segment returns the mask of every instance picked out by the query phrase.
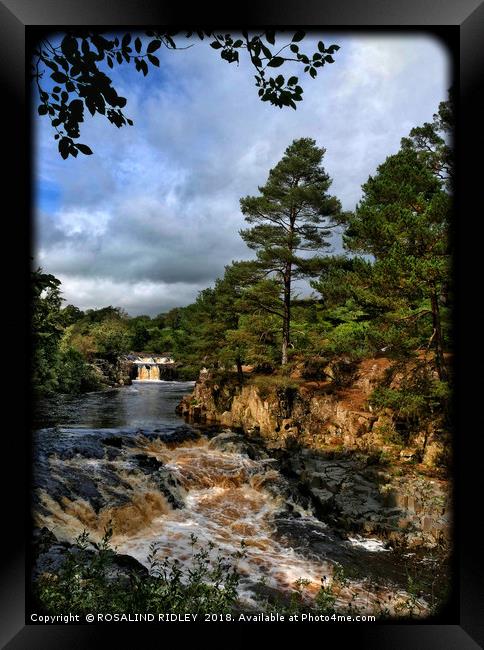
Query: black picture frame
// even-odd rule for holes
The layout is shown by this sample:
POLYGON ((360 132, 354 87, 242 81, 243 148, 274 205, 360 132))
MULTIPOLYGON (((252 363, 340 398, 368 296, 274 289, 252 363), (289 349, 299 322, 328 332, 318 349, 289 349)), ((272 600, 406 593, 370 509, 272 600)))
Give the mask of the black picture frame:
POLYGON ((237 647, 250 638, 258 638, 263 625, 274 641, 278 637, 295 642, 314 634, 319 643, 355 643, 373 648, 474 649, 484 642, 483 615, 484 611, 481 543, 478 529, 482 474, 477 446, 482 429, 475 414, 479 407, 478 382, 474 382, 470 372, 477 363, 479 334, 478 319, 472 320, 473 311, 479 304, 476 284, 480 241, 474 234, 483 206, 482 164, 475 164, 482 149, 483 105, 477 100, 483 77, 484 5, 480 0, 425 0, 405 2, 373 0, 331 3, 313 0, 303 3, 292 0, 259 3, 251 6, 234 6, 230 17, 223 8, 203 6, 194 11, 185 8, 161 7, 149 0, 82 0, 0 0, 0 63, 2 71, 2 93, 4 165, 2 170, 4 217, 4 253, 15 252, 11 262, 3 265, 8 347, 6 357, 15 349, 15 363, 8 365, 9 392, 5 414, 3 484, 4 523, 0 601, 1 616, 0 641, 9 650, 24 648, 89 648, 103 635, 116 636, 122 648, 138 644, 149 628, 141 624, 38 626, 25 624, 25 601, 26 591, 25 548, 28 541, 30 497, 28 487, 31 465, 28 425, 29 384, 29 306, 28 295, 30 259, 30 107, 26 101, 27 66, 25 44, 29 29, 41 25, 64 27, 76 25, 143 26, 155 25, 194 26, 226 25, 322 28, 425 28, 455 42, 460 46, 458 80, 459 96, 457 136, 458 190, 454 236, 455 245, 456 315, 455 319, 456 361, 455 509, 456 582, 458 610, 454 619, 442 624, 327 624, 310 627, 255 624, 242 626, 217 624, 203 628, 174 624, 169 627, 150 626, 149 631, 159 639, 176 638, 181 644, 183 635, 195 633, 200 641, 202 636, 237 647))

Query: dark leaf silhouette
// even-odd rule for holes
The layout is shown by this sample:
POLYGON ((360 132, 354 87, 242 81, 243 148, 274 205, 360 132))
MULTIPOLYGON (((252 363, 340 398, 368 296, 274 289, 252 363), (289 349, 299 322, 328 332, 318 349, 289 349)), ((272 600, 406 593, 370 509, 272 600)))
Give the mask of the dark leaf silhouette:
POLYGON ((76 157, 79 152, 89 155, 93 152, 88 146, 75 144, 74 140, 80 137, 80 125, 84 120, 85 108, 93 116, 100 113, 117 128, 134 123, 123 112, 127 102, 125 97, 120 97, 107 73, 118 65, 131 64, 146 77, 151 69, 160 67, 161 59, 153 54, 163 47, 169 50, 187 48, 177 44, 177 37, 197 38, 201 41, 208 37, 210 47, 219 51, 220 57, 228 63, 239 63, 240 52, 245 53, 256 70, 256 89, 260 99, 280 108, 287 107, 296 108, 296 102, 302 100, 303 87, 295 86, 299 79, 292 75, 286 83, 283 75, 269 76, 266 72, 272 68, 279 68, 289 61, 304 65, 304 71, 314 78, 317 68, 324 64, 323 56, 328 63, 334 61, 330 55, 339 49, 339 45, 332 45, 326 50, 322 42, 318 43, 319 53, 313 54, 311 59, 300 51, 298 43, 304 39, 305 31, 299 31, 285 36, 272 30, 251 34, 245 31, 237 35, 216 33, 211 31, 181 32, 173 30, 140 32, 133 38, 130 32, 114 37, 84 30, 68 32, 56 44, 44 39, 36 51, 32 65, 32 78, 36 84, 40 100, 37 113, 50 119, 61 158, 76 157), (273 53, 270 49, 282 35, 286 42, 273 53), (45 79, 51 79, 56 85, 51 89, 45 79))
POLYGON ((92 151, 87 145, 79 143, 76 143, 75 146, 80 152, 86 155, 90 155, 93 153, 92 151))

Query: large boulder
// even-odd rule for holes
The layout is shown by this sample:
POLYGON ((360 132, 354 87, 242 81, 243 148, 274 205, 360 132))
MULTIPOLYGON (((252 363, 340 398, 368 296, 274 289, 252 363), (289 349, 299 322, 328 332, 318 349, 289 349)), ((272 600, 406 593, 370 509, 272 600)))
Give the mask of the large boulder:
POLYGON ((209 441, 209 448, 228 453, 236 453, 245 455, 254 461, 262 458, 268 458, 267 453, 261 448, 249 441, 243 436, 237 433, 230 431, 225 431, 215 436, 209 441))
MULTIPOLYGON (((58 575, 62 570, 68 560, 72 560, 82 566, 89 566, 100 552, 93 548, 81 549, 78 545, 58 540, 53 533, 46 528, 34 530, 33 541, 33 568, 31 578, 35 581, 43 575, 48 574, 58 575)), ((104 580, 108 583, 115 583, 128 586, 134 576, 141 578, 148 577, 149 573, 147 569, 133 557, 111 551, 104 572, 104 580)))

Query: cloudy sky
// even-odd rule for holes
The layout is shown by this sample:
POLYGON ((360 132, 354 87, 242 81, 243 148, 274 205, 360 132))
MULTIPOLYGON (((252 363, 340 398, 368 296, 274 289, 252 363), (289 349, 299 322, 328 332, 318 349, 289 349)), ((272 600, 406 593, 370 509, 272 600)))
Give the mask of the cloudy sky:
POLYGON ((192 302, 200 289, 210 286, 232 260, 253 257, 237 232, 245 225, 239 207, 239 198, 256 193, 293 138, 310 137, 326 149, 324 166, 334 181, 330 191, 340 199, 345 209, 353 209, 361 196, 361 186, 385 158, 398 150, 400 139, 414 126, 430 120, 450 85, 448 54, 436 40, 421 35, 319 34, 303 42, 307 51, 314 51, 317 40, 341 45, 333 64, 323 67, 315 80, 303 78, 304 96, 297 109, 280 109, 259 101, 250 64, 228 65, 205 41, 183 51, 160 51, 161 68, 151 68, 146 78, 126 65, 115 69, 112 76, 116 89, 129 100, 124 113, 134 120, 134 126, 118 129, 102 118, 86 116, 79 140, 92 147, 95 155, 61 160, 47 120, 38 118, 36 145, 35 262, 60 279, 65 300, 84 309, 110 305, 123 307, 130 314, 155 314, 192 302))

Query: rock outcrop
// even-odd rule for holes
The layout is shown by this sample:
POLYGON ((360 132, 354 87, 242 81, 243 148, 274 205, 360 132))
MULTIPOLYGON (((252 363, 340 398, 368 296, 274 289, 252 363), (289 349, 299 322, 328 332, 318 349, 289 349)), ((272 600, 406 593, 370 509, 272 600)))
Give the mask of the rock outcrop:
POLYGON ((446 546, 449 540, 451 525, 451 499, 447 482, 410 472, 401 475, 390 465, 374 464, 374 456, 362 454, 341 454, 333 456, 320 451, 306 449, 287 455, 287 465, 309 492, 319 514, 344 530, 357 532, 366 535, 375 535, 397 545, 402 545, 408 548, 441 546, 446 546))
MULTIPOLYGON (((374 413, 368 405, 368 398, 391 366, 391 362, 387 357, 363 360, 355 369, 351 383, 341 388, 330 378, 325 381, 290 381, 280 384, 262 381, 258 383, 250 381, 241 387, 235 382, 220 380, 216 382, 208 372, 202 372, 193 393, 182 401, 177 411, 197 423, 216 423, 262 436, 271 446, 282 447, 294 445, 311 448, 341 447, 363 450, 379 450, 384 452, 397 449, 390 439, 393 427, 392 414, 388 411, 374 413)), ((423 445, 422 435, 416 435, 404 449, 400 448, 402 459, 414 460, 420 448, 423 465, 435 466, 444 454, 448 440, 438 438, 437 431, 430 431, 423 445)))
POLYGON ((133 362, 123 358, 120 358, 115 361, 110 361, 103 358, 95 358, 92 363, 93 369, 98 373, 101 383, 111 387, 129 385, 135 374, 133 362))
POLYGON ((207 372, 202 372, 193 393, 180 402, 177 412, 198 423, 219 424, 236 431, 241 431, 247 439, 261 441, 268 450, 282 461, 287 471, 307 490, 319 512, 344 529, 371 534, 408 547, 446 545, 450 534, 450 497, 448 481, 431 475, 448 441, 440 439, 436 431, 425 432, 425 445, 419 432, 403 446, 393 442, 390 433, 395 431, 390 411, 372 412, 367 400, 393 363, 389 359, 381 357, 362 361, 352 370, 350 382, 337 382, 330 376, 323 381, 286 380, 260 377, 249 379, 242 387, 234 380, 221 378, 217 380, 207 372))

